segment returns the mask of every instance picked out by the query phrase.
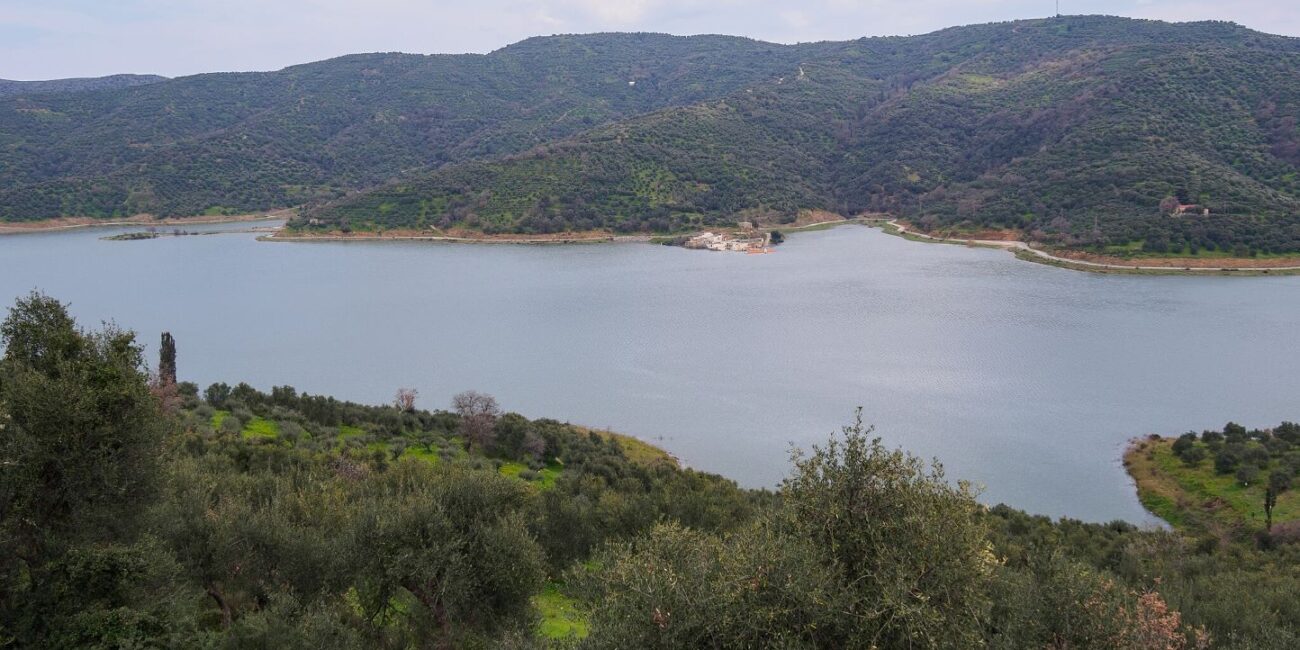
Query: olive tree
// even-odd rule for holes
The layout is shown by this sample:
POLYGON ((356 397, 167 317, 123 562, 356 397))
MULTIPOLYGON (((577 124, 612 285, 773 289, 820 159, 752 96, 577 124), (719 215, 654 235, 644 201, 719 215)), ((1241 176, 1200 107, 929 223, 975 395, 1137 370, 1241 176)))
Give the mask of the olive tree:
POLYGON ((540 589, 544 575, 544 559, 540 548, 528 532, 524 516, 530 505, 531 492, 522 484, 494 473, 457 468, 441 472, 421 463, 397 463, 387 472, 375 473, 360 484, 355 496, 358 511, 350 526, 357 562, 354 569, 360 606, 367 618, 380 624, 393 613, 390 603, 408 593, 417 605, 406 622, 451 646, 466 635, 493 634, 528 624, 532 613, 530 597, 540 589))
POLYGON ((75 546, 129 542, 138 534, 140 507, 152 498, 160 448, 166 425, 149 390, 142 353, 132 334, 107 325, 98 333, 80 330, 64 305, 36 292, 18 301, 0 327, 4 356, 0 360, 0 626, 10 634, 58 614, 35 599, 33 593, 57 578, 57 566, 75 546))
POLYGON ((987 590, 996 563, 972 488, 967 483, 949 484, 937 462, 930 465, 900 450, 890 450, 862 423, 860 409, 854 422, 824 446, 815 446, 808 455, 795 452, 793 475, 782 485, 783 522, 794 537, 812 541, 852 593, 851 615, 859 621, 850 645, 888 647, 972 647, 979 644, 990 604, 987 590))
POLYGON ((597 571, 576 570, 572 582, 585 599, 594 604, 587 648, 700 648, 841 647, 855 620, 847 613, 842 583, 809 542, 787 536, 768 523, 760 523, 725 536, 712 535, 673 524, 661 524, 636 541, 610 546, 591 562, 597 571))
POLYGON ((579 580, 593 609, 593 647, 855 647, 964 648, 982 645, 992 605, 990 594, 997 564, 971 488, 947 483, 939 467, 884 447, 859 418, 838 437, 795 458, 793 475, 781 486, 779 511, 752 527, 720 538, 672 526, 657 526, 648 537, 607 550, 579 580))

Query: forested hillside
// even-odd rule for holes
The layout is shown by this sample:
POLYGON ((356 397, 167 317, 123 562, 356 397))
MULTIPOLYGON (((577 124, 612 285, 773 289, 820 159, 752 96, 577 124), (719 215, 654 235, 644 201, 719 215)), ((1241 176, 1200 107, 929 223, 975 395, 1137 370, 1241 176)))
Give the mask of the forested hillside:
POLYGON ((740 38, 610 34, 526 40, 488 55, 363 54, 288 68, 277 72, 204 74, 126 90, 0 99, 0 219, 24 220, 66 215, 107 217, 141 213, 176 216, 247 211, 297 205, 385 181, 411 170, 479 157, 516 152, 626 116, 721 96, 789 68, 797 58, 796 51, 740 38))
POLYGON ((742 221, 787 222, 809 208, 849 215, 882 211, 931 229, 1004 229, 1047 245, 1160 254, 1263 254, 1300 252, 1300 40, 1263 34, 1228 23, 1175 24, 1104 17, 1067 17, 947 29, 927 35, 785 46, 737 38, 618 34, 535 38, 483 56, 358 55, 265 73, 199 75, 127 89, 0 99, 0 220, 26 220, 68 215, 89 216, 223 214, 296 206, 304 209, 292 226, 315 230, 450 229, 528 233, 599 229, 623 232, 675 232, 742 221))
POLYGON ((628 231, 671 230, 748 220, 791 221, 800 209, 825 209, 848 215, 871 211, 907 217, 925 226, 1013 229, 1034 240, 1078 247, 1142 243, 1150 253, 1242 250, 1246 253, 1300 251, 1300 191, 1296 105, 1300 105, 1300 44, 1222 23, 1173 25, 1106 18, 1069 18, 952 29, 907 39, 866 39, 805 53, 796 69, 717 101, 628 120, 511 158, 443 169, 421 179, 405 180, 307 212, 326 226, 387 227, 465 226, 490 230, 536 232, 597 227, 628 231))
POLYGON ((417 392, 399 388, 392 406, 368 406, 300 393, 285 385, 264 393, 246 385, 198 387, 182 381, 186 344, 164 335, 157 373, 146 373, 143 350, 129 331, 80 329, 57 300, 34 294, 19 301, 0 326, 0 641, 10 647, 530 648, 540 647, 641 648, 1203 648, 1294 648, 1300 624, 1295 533, 1194 537, 1114 523, 1053 522, 1006 508, 981 506, 969 486, 943 476, 942 469, 885 445, 859 421, 796 458, 778 492, 743 490, 727 479, 685 469, 643 442, 503 412, 489 395, 458 394, 447 411, 419 409, 417 392))

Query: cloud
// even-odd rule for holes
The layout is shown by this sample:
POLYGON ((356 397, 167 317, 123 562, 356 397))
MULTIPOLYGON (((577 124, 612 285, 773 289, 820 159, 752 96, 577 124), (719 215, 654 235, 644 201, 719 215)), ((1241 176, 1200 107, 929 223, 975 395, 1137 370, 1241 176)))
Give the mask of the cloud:
MULTIPOLYGON (((657 31, 681 34, 716 33, 740 35, 779 42, 850 39, 864 36, 921 33, 955 25, 1047 16, 1055 10, 1051 0, 365 0, 0 0, 0 77, 26 79, 142 72, 176 75, 225 70, 265 70, 350 53, 371 51, 444 52, 486 52, 530 36, 598 31, 657 31)), ((1212 19, 1233 20, 1266 32, 1300 35, 1300 14, 1279 3, 1245 0, 1229 3, 1203 0, 1061 0, 1066 13, 1104 13, 1178 21, 1212 19)))

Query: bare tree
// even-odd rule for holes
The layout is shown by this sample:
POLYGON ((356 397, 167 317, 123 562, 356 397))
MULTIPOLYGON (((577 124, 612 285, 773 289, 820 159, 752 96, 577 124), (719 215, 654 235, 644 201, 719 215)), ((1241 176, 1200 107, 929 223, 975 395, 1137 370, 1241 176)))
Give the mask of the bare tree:
POLYGON ((395 405, 400 411, 407 412, 414 412, 415 408, 415 402, 418 395, 418 390, 411 388, 400 388, 396 391, 395 398, 395 405))
POLYGON ((542 460, 547 446, 546 440, 530 429, 526 434, 522 446, 523 450, 530 454, 536 460, 542 460))
POLYGON ((470 448, 483 450, 491 445, 495 437, 494 426, 500 412, 496 399, 490 395, 473 391, 465 391, 453 397, 453 409, 460 417, 460 431, 470 448))

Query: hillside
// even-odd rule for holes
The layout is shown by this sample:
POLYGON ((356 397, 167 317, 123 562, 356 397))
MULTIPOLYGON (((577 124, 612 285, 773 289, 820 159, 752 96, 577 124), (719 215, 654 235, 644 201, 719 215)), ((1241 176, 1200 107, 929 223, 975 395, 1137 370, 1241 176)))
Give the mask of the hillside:
POLYGON ((520 151, 627 116, 722 96, 791 67, 794 51, 745 39, 725 37, 676 37, 642 34, 599 34, 531 39, 487 55, 364 54, 293 67, 276 72, 197 75, 130 89, 0 100, 0 220, 28 220, 68 215, 108 217, 140 213, 177 216, 244 212, 296 205, 379 183, 415 169, 520 151))
POLYGON ((953 28, 925 35, 786 46, 730 37, 604 34, 534 38, 486 55, 365 54, 262 73, 198 75, 126 89, 0 99, 0 220, 28 220, 64 216, 232 214, 298 205, 304 209, 292 227, 321 230, 459 229, 527 233, 590 230, 676 232, 743 221, 783 222, 810 208, 842 213, 886 212, 932 230, 1006 229, 1043 244, 1124 254, 1162 255, 1295 253, 1300 247, 1300 40, 1263 34, 1228 23, 1167 23, 1104 17, 1067 17, 953 28))
POLYGON ((22 95, 50 94, 55 93, 69 93, 126 88, 165 81, 165 77, 154 75, 120 74, 94 78, 75 78, 33 81, 19 81, 0 79, 0 99, 22 95))
POLYGON ((1039 241, 1071 247, 1141 246, 1145 253, 1194 253, 1204 249, 1257 253, 1300 251, 1300 194, 1295 107, 1300 105, 1300 42, 1217 23, 1174 25, 1106 18, 1070 18, 951 29, 922 37, 862 40, 806 53, 798 69, 716 101, 635 118, 506 159, 445 168, 419 179, 409 178, 306 212, 325 227, 415 227, 459 225, 505 231, 548 232, 558 229, 671 230, 746 220, 791 221, 799 209, 893 213, 930 228, 1011 228, 1039 241), (1161 211, 1171 196, 1176 204, 1199 206, 1180 216, 1161 211))

